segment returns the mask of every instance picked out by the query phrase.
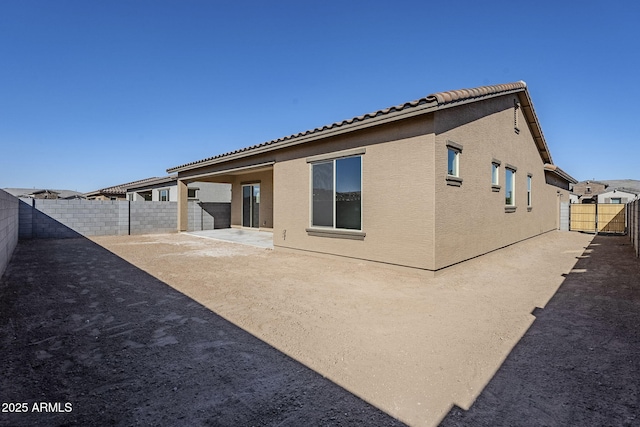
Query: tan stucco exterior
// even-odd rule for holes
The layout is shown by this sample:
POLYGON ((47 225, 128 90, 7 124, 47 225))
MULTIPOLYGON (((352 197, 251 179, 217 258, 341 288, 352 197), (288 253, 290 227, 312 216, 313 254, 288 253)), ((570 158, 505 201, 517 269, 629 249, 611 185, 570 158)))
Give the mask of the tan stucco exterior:
MULTIPOLYGON (((517 133, 514 127, 514 102, 518 100, 517 95, 510 95, 448 109, 435 113, 436 128, 435 197, 437 201, 435 205, 436 255, 432 269, 436 270, 516 242, 558 228, 558 187, 546 184, 544 165, 527 126, 520 126, 517 133), (447 141, 452 141, 464 147, 460 156, 460 177, 464 180, 459 187, 447 185, 447 141), (505 209, 505 170, 507 166, 515 167, 515 211, 505 209), (494 160, 499 160, 499 191, 492 191, 491 168, 494 160), (527 175, 532 177, 532 207, 527 207, 527 175)), ((516 109, 515 114, 522 115, 521 109, 516 109)), ((520 117, 517 122, 524 123, 524 117, 520 117)))
POLYGON ((558 228, 560 200, 568 201, 568 187, 550 185, 550 173, 544 166, 550 158, 538 127, 534 136, 519 105, 522 93, 509 93, 502 96, 452 106, 355 129, 313 138, 303 143, 239 155, 201 167, 195 166, 178 171, 179 178, 232 183, 232 226, 241 226, 242 184, 259 182, 261 186, 260 227, 273 230, 274 248, 340 256, 435 271, 511 244, 558 228), (311 163, 315 160, 355 154, 362 158, 362 232, 330 232, 311 225, 311 163), (447 179, 447 146, 452 144, 461 149, 459 156, 459 180, 447 179), (505 170, 507 166, 515 169, 515 208, 505 209, 505 170), (500 162, 500 188, 492 187, 491 168, 494 161, 500 162), (527 175, 532 177, 532 204, 527 207, 527 175))

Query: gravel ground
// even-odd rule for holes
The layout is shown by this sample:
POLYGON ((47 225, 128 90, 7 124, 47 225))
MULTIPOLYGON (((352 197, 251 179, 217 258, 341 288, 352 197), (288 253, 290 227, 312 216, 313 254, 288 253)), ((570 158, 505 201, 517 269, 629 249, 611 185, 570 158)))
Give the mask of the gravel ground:
POLYGON ((626 236, 597 236, 581 258, 558 291, 543 310, 535 310, 536 321, 511 353, 499 371, 469 411, 454 408, 442 422, 442 427, 482 426, 640 426, 640 329, 640 265, 626 236))
MULTIPOLYGON (((345 259, 329 259, 244 246, 179 234, 93 238, 95 245, 83 239, 21 242, 0 288, 3 347, 12 349, 1 361, 10 369, 2 384, 3 401, 69 401, 75 405, 71 413, 55 415, 56 424, 78 419, 83 424, 99 415, 117 425, 171 424, 171 419, 185 425, 389 425, 400 422, 418 426, 435 426, 452 410, 468 410, 536 318, 530 313, 548 303, 594 236, 554 231, 447 269, 434 279, 413 271, 345 259)), ((17 421, 49 419, 34 413, 12 416, 10 424, 17 421)))
POLYGON ((0 283, 0 323, 2 375, 0 379, 0 426, 210 426, 397 425, 401 423, 217 315, 208 309, 101 247, 85 239, 21 241, 6 273, 0 283))

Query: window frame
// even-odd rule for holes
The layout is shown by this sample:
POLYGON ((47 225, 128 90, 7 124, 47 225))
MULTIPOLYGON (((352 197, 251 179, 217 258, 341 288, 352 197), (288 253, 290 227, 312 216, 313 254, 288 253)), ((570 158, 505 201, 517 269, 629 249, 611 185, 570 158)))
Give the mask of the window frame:
POLYGON ((500 176, 500 169, 501 163, 500 161, 496 159, 492 159, 492 173, 491 177, 492 185, 491 183, 492 191, 495 192, 499 192, 501 188, 499 176, 500 176))
POLYGON ((313 235, 325 237, 364 238, 365 234, 363 231, 363 165, 364 163, 363 158, 364 150, 345 150, 342 154, 336 153, 332 156, 316 156, 307 159, 309 166, 310 180, 309 178, 310 192, 309 219, 309 226, 306 231, 309 235, 313 235), (360 209, 359 228, 343 228, 337 227, 337 199, 336 201, 337 183, 336 179, 338 167, 337 164, 340 160, 359 158, 360 176, 359 175, 360 192, 360 209), (314 225, 314 166, 328 163, 332 164, 332 225, 314 225))
POLYGON ((517 167, 507 164, 505 166, 505 212, 514 212, 516 209, 516 179, 517 167), (507 200, 507 194, 511 193, 509 203, 507 200), (509 171, 511 174, 511 179, 508 178, 509 171))
POLYGON ((447 185, 459 187, 462 185, 463 179, 461 178, 460 159, 463 148, 461 144, 451 141, 447 141, 446 145, 447 151, 447 161, 446 163, 447 167, 446 172, 447 170, 446 179, 447 185), (450 153, 453 153, 454 157, 454 165, 455 169, 453 174, 449 173, 450 153))
POLYGON ((533 175, 529 173, 528 175, 527 173, 527 210, 530 211, 532 210, 532 179, 533 175))

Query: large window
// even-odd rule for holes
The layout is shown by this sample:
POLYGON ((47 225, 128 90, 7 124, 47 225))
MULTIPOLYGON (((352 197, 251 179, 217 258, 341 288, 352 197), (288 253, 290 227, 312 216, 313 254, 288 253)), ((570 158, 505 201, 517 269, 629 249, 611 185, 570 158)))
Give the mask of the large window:
POLYGON ((515 170, 509 169, 511 168, 506 168, 505 179, 505 204, 508 206, 515 206, 515 170))
POLYGON ((340 229, 346 229, 361 230, 361 156, 349 157, 319 162, 312 164, 312 226, 329 227, 340 229))

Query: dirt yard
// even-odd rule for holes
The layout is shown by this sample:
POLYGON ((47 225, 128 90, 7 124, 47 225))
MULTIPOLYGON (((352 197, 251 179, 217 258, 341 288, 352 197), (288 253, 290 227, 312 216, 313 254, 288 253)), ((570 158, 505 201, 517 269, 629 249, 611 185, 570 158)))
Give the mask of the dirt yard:
POLYGON ((181 234, 92 238, 95 242, 207 307, 211 310, 403 422, 416 426, 436 426, 454 404, 468 409, 535 318, 531 312, 537 307, 544 307, 594 236, 564 232, 551 232, 447 269, 434 279, 414 271, 343 259, 332 259, 262 249, 181 234))

